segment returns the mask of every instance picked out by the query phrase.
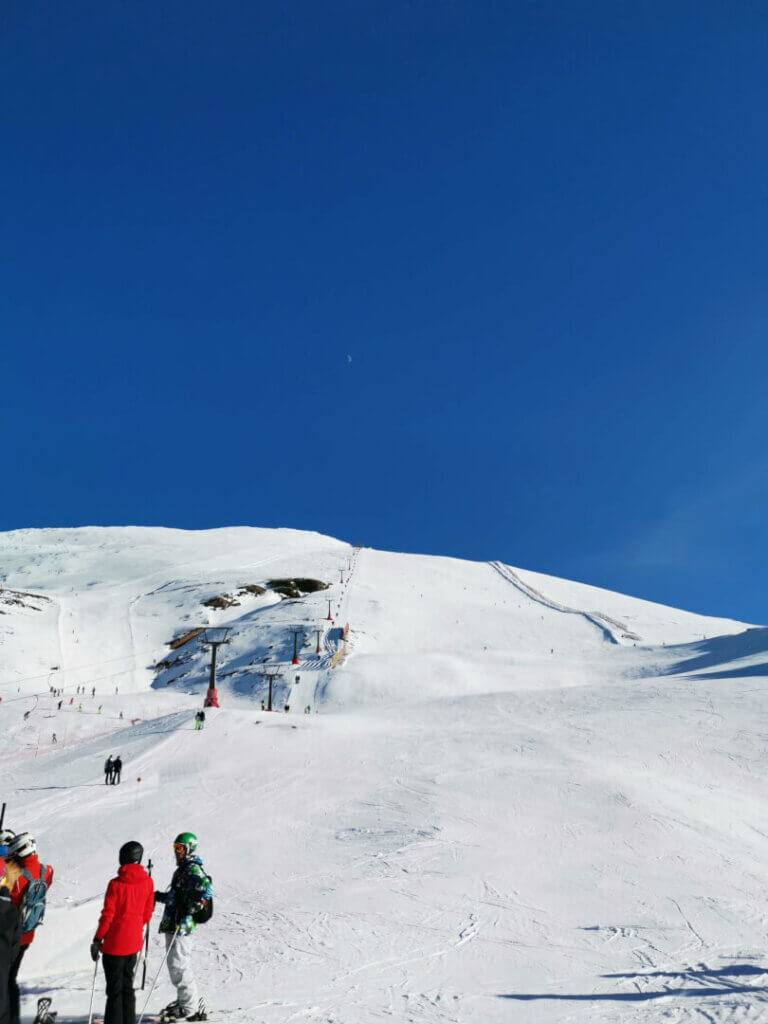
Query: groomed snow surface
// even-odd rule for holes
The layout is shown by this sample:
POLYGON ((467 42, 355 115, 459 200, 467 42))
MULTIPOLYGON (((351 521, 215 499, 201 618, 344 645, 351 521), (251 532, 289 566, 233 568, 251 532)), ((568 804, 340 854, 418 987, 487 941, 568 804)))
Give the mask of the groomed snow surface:
MULTIPOLYGON (((22 968, 24 1019, 30 1021, 38 995, 51 994, 62 1021, 86 1021, 92 973, 88 947, 121 843, 138 838, 153 859, 158 886, 169 882, 175 833, 194 830, 216 891, 216 917, 197 931, 196 969, 208 1007, 237 1022, 365 1024, 376 1022, 755 1022, 768 1020, 768 808, 766 793, 768 630, 691 614, 503 565, 383 553, 314 534, 241 528, 202 532, 96 528, 0 533, 0 770, 9 826, 36 834, 42 859, 57 870, 48 915, 22 968), (218 651, 220 710, 210 712, 203 733, 193 732, 193 715, 207 687, 209 654, 196 640, 172 652, 168 640, 203 625, 230 628, 231 643, 218 651), (308 577, 333 585, 295 601, 241 590, 282 577, 308 577), (103 761, 120 752, 125 766, 120 788, 103 785, 103 761), (261 712, 265 669, 278 670, 274 713, 261 712), (334 670, 329 664, 346 621, 351 627, 347 656, 334 670), (238 602, 219 611, 203 603, 222 594, 238 602), (293 629, 299 630, 301 665, 292 666, 293 629), (49 695, 49 686, 65 687, 62 710, 49 695)), ((164 972, 149 1009, 156 1011, 174 996, 164 972)), ((159 913, 153 926, 149 976, 160 966, 159 913)), ((96 1006, 103 1008, 103 977, 99 974, 96 1006)))

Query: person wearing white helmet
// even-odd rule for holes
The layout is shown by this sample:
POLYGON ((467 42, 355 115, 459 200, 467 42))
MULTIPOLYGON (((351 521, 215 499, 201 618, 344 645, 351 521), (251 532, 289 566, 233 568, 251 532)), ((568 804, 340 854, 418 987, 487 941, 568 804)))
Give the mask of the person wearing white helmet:
POLYGON ((20 913, 22 933, 19 950, 11 966, 8 981, 8 990, 10 1006, 9 1024, 20 1024, 20 996, 17 978, 22 959, 34 938, 35 929, 41 924, 44 916, 47 892, 53 882, 53 868, 42 864, 38 859, 35 838, 27 832, 10 835, 8 841, 7 870, 11 901, 20 913))

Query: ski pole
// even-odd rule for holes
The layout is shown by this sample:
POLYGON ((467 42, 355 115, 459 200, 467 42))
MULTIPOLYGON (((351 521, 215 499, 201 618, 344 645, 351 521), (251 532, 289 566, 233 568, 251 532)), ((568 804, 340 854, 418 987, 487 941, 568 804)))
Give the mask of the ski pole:
POLYGON ((165 965, 171 950, 179 933, 179 926, 176 926, 171 942, 169 943, 157 974, 154 979, 141 1014, 137 1024, 142 1024, 151 998, 162 971, 165 965))
POLYGON ((93 1010, 96 978, 98 969, 98 956, 94 966, 94 970, 89 1010, 88 1024, 92 1024, 93 1010))
MULTIPOLYGON (((144 960, 142 972, 142 976, 141 989, 144 990, 146 981, 149 945, 150 924, 148 921, 146 928, 144 955, 144 960)), ((152 861, 150 857, 148 861, 147 870, 149 877, 152 878, 152 861)))

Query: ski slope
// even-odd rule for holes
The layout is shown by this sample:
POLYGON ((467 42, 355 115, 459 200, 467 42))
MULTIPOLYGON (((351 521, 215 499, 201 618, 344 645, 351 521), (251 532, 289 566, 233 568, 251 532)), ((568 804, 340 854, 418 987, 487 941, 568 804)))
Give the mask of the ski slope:
MULTIPOLYGON (((172 873, 171 840, 182 828, 195 831, 216 891, 216 916, 197 932, 197 973, 208 1005, 230 1022, 378 1022, 756 1022, 768 1019, 766 761, 768 630, 691 614, 509 566, 356 549, 320 534, 242 528, 201 532, 118 528, 0 533, 0 776, 10 827, 31 829, 57 872, 48 917, 22 967, 27 1021, 39 994, 50 993, 63 1021, 86 1021, 92 972, 88 946, 121 842, 142 840, 162 885, 172 873), (220 710, 210 711, 204 732, 193 733, 192 718, 207 687, 209 654, 196 640, 170 653, 168 640, 199 626, 230 629, 231 643, 219 651, 220 710), (331 586, 295 600, 241 590, 285 577, 316 579, 331 586), (119 751, 125 765, 121 787, 103 786, 102 761, 119 751), (261 712, 266 670, 278 671, 274 713, 261 712), (346 657, 330 668, 345 623, 350 625, 346 657), (203 603, 224 593, 238 602, 218 610, 203 603), (293 630, 299 631, 299 666, 292 665, 293 630), (65 687, 61 712, 48 687, 65 687)), ((167 1004, 173 993, 163 973, 150 1009, 167 1004)), ((153 930, 149 976, 160 965, 161 945, 153 930)))

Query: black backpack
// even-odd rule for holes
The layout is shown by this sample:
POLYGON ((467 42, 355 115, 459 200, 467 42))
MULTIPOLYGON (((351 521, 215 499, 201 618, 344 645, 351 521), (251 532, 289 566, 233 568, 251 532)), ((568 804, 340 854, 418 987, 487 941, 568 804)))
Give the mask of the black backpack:
MULTIPOLYGON (((213 916, 213 894, 211 897, 204 902, 203 906, 192 915, 193 921, 197 924, 203 924, 208 922, 213 916)), ((206 873, 206 877, 209 883, 212 887, 212 877, 206 873)))

